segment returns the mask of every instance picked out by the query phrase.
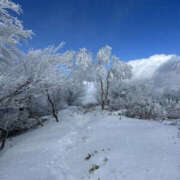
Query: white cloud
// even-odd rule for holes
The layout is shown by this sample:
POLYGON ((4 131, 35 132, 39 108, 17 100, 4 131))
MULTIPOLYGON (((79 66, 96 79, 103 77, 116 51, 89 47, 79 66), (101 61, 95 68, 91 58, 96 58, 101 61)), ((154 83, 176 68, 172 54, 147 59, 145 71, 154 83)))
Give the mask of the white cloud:
POLYGON ((156 87, 165 87, 169 89, 179 89, 180 87, 180 57, 176 56, 175 56, 169 60, 165 63, 162 64, 157 70, 154 74, 154 78, 153 76, 154 82, 156 87))
POLYGON ((139 59, 130 61, 127 63, 129 64, 133 67, 132 71, 133 75, 133 79, 142 79, 151 78, 159 67, 163 64, 172 59, 174 59, 178 56, 174 55, 170 55, 160 54, 159 55, 155 55, 151 56, 148 58, 139 59))

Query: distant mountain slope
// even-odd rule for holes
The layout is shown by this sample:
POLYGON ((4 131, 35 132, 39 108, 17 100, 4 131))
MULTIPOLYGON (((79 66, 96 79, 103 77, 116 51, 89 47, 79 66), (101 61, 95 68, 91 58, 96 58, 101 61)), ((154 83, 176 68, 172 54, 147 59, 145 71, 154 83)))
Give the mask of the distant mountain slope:
POLYGON ((177 57, 174 55, 167 55, 162 54, 158 55, 154 55, 149 57, 150 58, 146 58, 135 60, 129 61, 128 64, 129 64, 133 67, 132 71, 134 80, 135 79, 142 79, 151 78, 160 66, 165 63, 172 59, 176 59, 177 57))

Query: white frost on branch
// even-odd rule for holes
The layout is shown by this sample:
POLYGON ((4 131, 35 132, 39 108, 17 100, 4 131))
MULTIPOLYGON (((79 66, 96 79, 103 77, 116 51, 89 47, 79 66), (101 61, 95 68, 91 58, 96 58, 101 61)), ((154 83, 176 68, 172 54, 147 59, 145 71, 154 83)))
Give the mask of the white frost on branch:
POLYGON ((32 34, 33 34, 31 30, 24 30, 24 28, 22 22, 15 16, 11 15, 10 11, 12 11, 18 14, 22 13, 22 11, 19 5, 15 3, 10 0, 1 0, 0 3, 0 61, 5 62, 7 62, 11 60, 20 54, 20 51, 17 50, 16 45, 21 41, 23 41, 29 38, 31 38, 32 34))

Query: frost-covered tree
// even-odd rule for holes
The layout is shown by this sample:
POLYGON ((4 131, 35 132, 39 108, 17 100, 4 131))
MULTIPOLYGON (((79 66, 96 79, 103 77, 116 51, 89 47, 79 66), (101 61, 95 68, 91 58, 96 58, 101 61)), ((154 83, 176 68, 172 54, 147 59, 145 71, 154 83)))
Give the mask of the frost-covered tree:
POLYGON ((23 26, 21 21, 15 16, 11 15, 13 14, 9 12, 12 11, 18 14, 19 15, 22 11, 19 5, 15 3, 10 0, 1 0, 0 3, 0 62, 6 62, 11 60, 18 59, 20 54, 16 46, 19 42, 24 41, 28 38, 31 38, 32 32, 31 30, 25 30, 23 26))
MULTIPOLYGON (((1 89, 0 94, 0 98, 1 108, 9 108, 9 107, 17 109, 18 108, 22 109, 30 107, 32 114, 37 116, 46 115, 42 113, 52 113, 58 122, 59 120, 57 114, 58 109, 57 105, 59 97, 55 97, 55 93, 57 95, 60 89, 64 85, 67 78, 67 74, 61 70, 60 65, 65 65, 71 67, 73 63, 70 61, 74 59, 72 59, 67 52, 63 53, 58 53, 58 50, 62 47, 63 43, 56 47, 49 47, 42 50, 30 50, 27 55, 22 53, 19 60, 14 59, 8 63, 4 63, 0 64, 0 70, 1 74, 0 81, 0 85, 1 89), (37 95, 44 95, 50 107, 50 110, 46 111, 48 109, 42 109, 39 112, 39 107, 43 106, 43 103, 39 106, 35 106, 32 108, 31 104, 31 100, 34 95, 37 99, 37 95)), ((10 128, 11 131, 19 122, 18 117, 10 119, 8 117, 5 121, 1 119, 0 126, 6 129, 10 128)), ((28 128, 28 121, 27 117, 22 120, 25 122, 20 124, 27 124, 28 128)), ((31 125, 29 122, 29 128, 31 125)))
POLYGON ((90 82, 94 82, 95 85, 100 95, 100 101, 102 109, 104 109, 105 105, 108 104, 109 98, 109 91, 111 86, 117 81, 119 82, 123 80, 128 79, 131 77, 131 67, 127 64, 123 62, 120 61, 116 56, 112 55, 112 48, 109 46, 105 46, 99 50, 95 59, 94 61, 93 59, 93 55, 88 50, 84 48, 80 49, 80 51, 76 52, 74 62, 75 65, 72 72, 73 83, 77 83, 79 87, 83 87, 85 81, 90 82))
POLYGON ((77 53, 76 51, 75 58, 75 64, 72 74, 73 72, 73 76, 71 77, 77 77, 75 78, 78 82, 83 83, 83 81, 91 81, 93 76, 92 77, 93 64, 94 66, 93 61, 93 56, 91 52, 90 52, 85 48, 81 48, 77 53))
MULTIPOLYGON (((64 87, 68 78, 67 72, 59 66, 66 66, 71 67, 73 63, 73 59, 68 52, 62 53, 57 52, 62 46, 62 42, 59 46, 55 47, 49 47, 42 50, 30 50, 26 56, 25 54, 19 62, 15 61, 3 65, 4 69, 1 76, 0 83, 1 90, 0 95, 0 99, 1 107, 19 109, 23 109, 28 108, 30 113, 33 118, 39 118, 39 116, 47 115, 43 113, 51 113, 57 121, 59 121, 58 116, 59 96, 60 98, 61 91, 64 87), (32 100, 38 99, 41 104, 32 104, 32 100), (48 103, 49 107, 48 110, 46 104, 44 106, 43 103, 44 102, 48 103), (43 100, 46 99, 46 101, 43 100)), ((19 128, 22 129, 25 127, 28 128, 32 127, 32 125, 27 117, 23 119, 19 119, 18 116, 15 118, 9 119, 1 119, 0 124, 1 127, 5 125, 4 128, 10 130, 8 131, 13 131, 17 124, 20 124, 19 128)))
POLYGON ((57 115, 59 99, 59 98, 55 96, 60 96, 60 92, 65 88, 69 78, 70 78, 70 75, 68 75, 68 71, 72 71, 73 57, 69 51, 64 53, 58 53, 58 50, 62 47, 62 43, 57 47, 50 47, 43 50, 34 51, 30 51, 28 54, 28 58, 29 58, 25 63, 25 74, 26 74, 28 78, 32 79, 31 88, 31 94, 35 94, 42 93, 46 95, 50 105, 51 105, 53 114, 57 121, 59 121, 57 115), (68 67, 68 69, 63 68, 60 66, 68 67))
POLYGON ((92 81, 92 67, 93 69, 92 55, 87 49, 83 48, 80 49, 80 50, 76 52, 72 52, 73 56, 73 65, 71 69, 70 75, 65 86, 65 89, 66 93, 64 93, 64 96, 68 105, 78 105, 82 104, 83 99, 85 92, 85 86, 84 82, 87 81, 92 81))
POLYGON ((112 87, 114 83, 120 82, 127 79, 131 78, 131 66, 126 63, 119 60, 116 56, 112 55, 112 48, 109 46, 105 46, 98 51, 97 56, 97 61, 95 67, 95 81, 98 89, 100 93, 100 99, 102 110, 103 110, 106 104, 109 104, 109 100, 110 100, 109 96, 109 92, 111 85, 112 87))
POLYGON ((31 38, 32 32, 31 30, 24 30, 23 24, 22 23, 16 16, 12 15, 11 10, 19 15, 22 11, 19 5, 15 3, 10 0, 1 0, 0 3, 0 78, 1 88, 0 99, 0 103, 9 98, 19 93, 24 87, 30 83, 30 79, 26 80, 25 80, 23 76, 19 76, 18 79, 16 74, 15 76, 15 71, 17 75, 20 71, 21 73, 21 68, 19 68, 19 64, 23 62, 20 61, 24 60, 25 55, 20 51, 18 50, 17 46, 21 41, 25 41, 26 39, 31 38))
MULTIPOLYGON (((24 30, 22 23, 14 14, 15 12, 19 15, 22 11, 19 5, 15 3, 10 0, 1 0, 0 3, 0 85, 1 89, 0 96, 0 100, 1 108, 5 107, 4 106, 4 102, 5 100, 8 105, 8 101, 13 97, 17 95, 24 89, 29 85, 30 81, 29 79, 21 84, 22 81, 19 79, 23 79, 23 77, 17 78, 13 77, 15 70, 18 74, 17 67, 18 61, 22 60, 23 54, 22 52, 18 50, 17 45, 22 41, 24 41, 32 36, 32 31, 30 30, 24 30)), ((2 124, 4 115, 1 115, 1 120, 0 124, 1 130, 4 134, 5 132, 5 138, 7 135, 7 131, 2 128, 6 128, 8 123, 3 123, 2 124)), ((2 110, 3 113, 8 114, 11 112, 7 113, 6 111, 2 110)), ((5 142, 6 141, 3 141, 2 146, 3 147, 5 142)))

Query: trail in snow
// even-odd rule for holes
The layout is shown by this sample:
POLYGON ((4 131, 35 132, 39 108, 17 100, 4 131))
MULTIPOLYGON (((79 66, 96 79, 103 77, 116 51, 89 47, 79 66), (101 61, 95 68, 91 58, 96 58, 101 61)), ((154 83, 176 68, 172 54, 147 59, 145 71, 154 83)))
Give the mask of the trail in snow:
POLYGON ((71 114, 67 111, 65 111, 62 125, 52 121, 46 124, 45 127, 35 130, 15 138, 8 143, 12 146, 1 154, 0 167, 0 179, 5 180, 79 180, 83 179, 100 180, 157 180, 180 180, 180 139, 177 138, 177 129, 172 126, 168 126, 157 122, 123 118, 121 120, 116 116, 108 115, 108 113, 101 113, 97 112, 84 114, 71 114))

